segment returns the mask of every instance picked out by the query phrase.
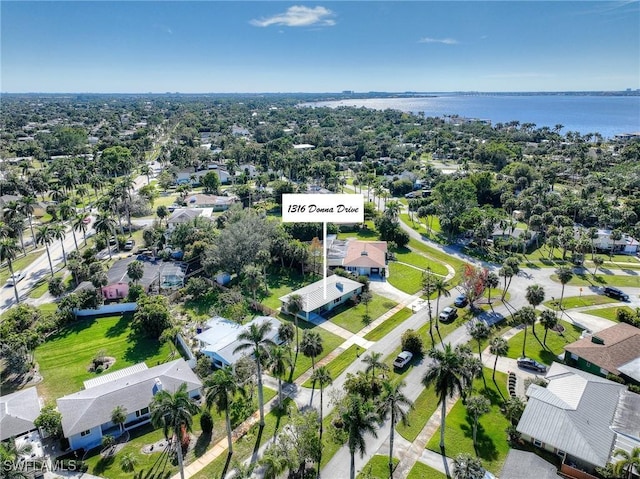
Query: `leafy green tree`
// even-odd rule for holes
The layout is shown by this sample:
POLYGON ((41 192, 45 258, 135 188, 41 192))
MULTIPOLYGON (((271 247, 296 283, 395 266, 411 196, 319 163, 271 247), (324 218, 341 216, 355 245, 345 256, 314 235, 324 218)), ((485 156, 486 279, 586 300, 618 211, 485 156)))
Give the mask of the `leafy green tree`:
POLYGON ((112 410, 111 415, 111 422, 119 427, 121 432, 122 432, 124 424, 126 421, 127 415, 127 411, 125 407, 121 405, 118 405, 112 410))
POLYGON ((379 417, 375 410, 373 403, 369 400, 364 400, 360 395, 354 394, 349 394, 342 405, 339 413, 344 429, 348 436, 347 442, 351 458, 350 465, 350 479, 355 479, 355 454, 357 450, 360 454, 362 458, 366 451, 365 433, 368 433, 377 438, 377 425, 379 417))
POLYGON ((111 216, 105 213, 100 213, 96 218, 94 222, 94 228, 98 234, 102 235, 106 238, 107 242, 107 246, 110 260, 112 258, 111 247, 109 243, 110 238, 115 235, 115 229, 116 223, 111 216))
POLYGON ((125 472, 130 472, 134 471, 138 463, 138 459, 133 452, 125 452, 120 458, 120 463, 121 469, 125 472))
POLYGON ((467 399, 466 405, 467 413, 472 417, 473 421, 473 440, 474 448, 477 448, 477 432, 479 417, 484 414, 488 413, 490 410, 490 403, 488 399, 483 396, 472 396, 467 399))
POLYGON ((291 368, 291 360, 286 348, 282 346, 275 346, 270 350, 271 360, 271 371, 278 380, 278 394, 279 404, 283 405, 282 386, 282 379, 286 374, 288 369, 291 368))
POLYGON ((594 266, 594 270, 593 274, 594 276, 596 275, 599 268, 604 264, 604 260, 603 258, 599 256, 595 256, 593 259, 594 266))
POLYGON ((556 268, 555 273, 562 285, 561 295, 559 305, 562 310, 562 305, 564 294, 565 289, 565 285, 573 278, 573 272, 571 268, 565 267, 561 267, 557 269, 556 268))
MULTIPOLYGON (((470 334, 473 339, 476 340, 478 347, 478 352, 481 363, 482 361, 482 342, 490 337, 491 333, 489 328, 484 321, 478 320, 471 324, 469 331, 470 334)), ((485 387, 486 389, 486 380, 482 374, 485 387)))
POLYGON ((404 381, 394 383, 390 381, 384 381, 382 384, 382 391, 381 398, 379 402, 379 414, 382 419, 386 419, 390 415, 390 432, 389 455, 389 478, 393 478, 393 457, 394 435, 396 425, 400 422, 407 425, 407 409, 413 409, 413 404, 401 390, 406 385, 404 381))
POLYGON ((485 475, 485 471, 481 464, 480 460, 467 453, 460 453, 453 460, 453 479, 483 479, 485 475))
POLYGON ((362 362, 367 365, 365 370, 365 374, 371 374, 372 383, 376 378, 376 370, 381 371, 384 376, 384 372, 389 370, 389 368, 383 360, 384 358, 382 353, 372 351, 362 358, 362 362))
POLYGON ((552 329, 556 327, 558 323, 558 319, 554 311, 544 310, 540 316, 540 321, 543 326, 545 330, 543 341, 543 344, 546 348, 546 342, 547 336, 549 329, 552 329))
POLYGON ((184 479, 183 456, 183 445, 186 439, 184 434, 192 431, 193 415, 197 414, 199 408, 195 399, 190 397, 188 392, 186 383, 182 383, 179 387, 173 394, 165 389, 159 391, 155 394, 149 407, 151 414, 151 423, 156 427, 162 427, 165 438, 169 440, 170 435, 176 438, 175 444, 178 458, 178 462, 181 478, 184 479))
POLYGON ((619 448, 614 451, 613 456, 614 458, 621 457, 614 464, 613 469, 616 474, 625 474, 628 479, 632 479, 635 470, 640 472, 640 447, 634 447, 630 452, 619 448))
POLYGON ((217 171, 210 171, 203 175, 200 181, 204 188, 206 194, 218 194, 221 185, 219 177, 217 171))
POLYGON ((256 296, 257 292, 261 287, 263 283, 263 277, 262 273, 259 268, 254 265, 245 265, 242 272, 243 280, 243 285, 251 290, 254 304, 257 304, 257 298, 256 296))
POLYGON ((171 318, 168 307, 166 298, 162 296, 144 296, 138 300, 138 308, 134 315, 132 323, 132 329, 138 334, 156 338, 160 338, 164 330, 171 327, 171 318))
MULTIPOLYGON (((498 358, 506 356, 508 354, 509 346, 508 342, 502 337, 498 336, 493 338, 490 343, 490 351, 495 357, 492 378, 495 384, 496 383, 495 376, 498 358)), ((498 389, 499 393, 500 391, 499 387, 498 389)))
POLYGON ((136 285, 144 276, 144 266, 142 262, 137 260, 135 260, 127 265, 127 275, 136 285))
MULTIPOLYGON (((545 292, 543 286, 536 284, 528 285, 526 293, 526 298, 529 303, 534 309, 538 307, 544 301, 545 297, 545 292)), ((537 339, 535 328, 535 320, 532 326, 532 332, 537 339)))
POLYGON ((232 403, 236 394, 245 395, 245 389, 239 382, 233 370, 229 365, 214 372, 210 377, 205 380, 205 405, 208 411, 215 403, 218 413, 224 412, 225 416, 228 444, 229 454, 233 454, 233 444, 230 412, 232 403))
POLYGON ((54 277, 49 281, 48 286, 48 290, 51 295, 57 298, 63 294, 65 290, 65 286, 64 286, 62 277, 54 277))
POLYGON ((522 351, 522 356, 526 358, 526 351, 527 333, 528 325, 533 325, 536 320, 536 314, 534 309, 529 306, 525 306, 513 314, 512 319, 515 324, 523 325, 524 329, 524 337, 522 351))
POLYGON ((37 228, 36 233, 35 242, 40 245, 44 244, 45 246, 49 264, 50 268, 51 276, 54 277, 54 272, 50 254, 49 247, 53 242, 55 238, 55 234, 53 229, 47 223, 37 228))
POLYGON ((270 321, 265 321, 259 324, 254 323, 250 325, 248 329, 239 334, 237 339, 240 343, 234 350, 234 354, 248 350, 252 352, 257 368, 258 399, 260 415, 260 426, 264 427, 264 404, 263 393, 262 370, 262 365, 269 357, 269 349, 275 346, 274 341, 268 337, 272 327, 270 321))
POLYGON ((55 404, 49 403, 42 408, 39 415, 34 421, 35 426, 44 430, 49 435, 56 437, 60 437, 62 433, 62 414, 56 410, 55 404))

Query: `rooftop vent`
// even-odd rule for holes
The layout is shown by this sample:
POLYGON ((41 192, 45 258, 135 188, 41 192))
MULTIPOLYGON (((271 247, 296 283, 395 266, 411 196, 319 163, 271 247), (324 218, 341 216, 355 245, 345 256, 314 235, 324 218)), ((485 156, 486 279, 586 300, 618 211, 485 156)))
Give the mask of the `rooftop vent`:
POLYGON ((163 385, 160 379, 159 378, 155 378, 154 380, 153 393, 154 395, 163 390, 163 385))
POLYGON ((604 345, 605 343, 603 339, 595 335, 591 337, 591 342, 595 344, 604 345))
POLYGON ((343 291, 344 286, 342 282, 337 282, 336 285, 337 289, 341 291, 343 291))
POLYGON ((364 250, 361 252, 361 256, 368 256, 368 252, 365 250, 364 250))

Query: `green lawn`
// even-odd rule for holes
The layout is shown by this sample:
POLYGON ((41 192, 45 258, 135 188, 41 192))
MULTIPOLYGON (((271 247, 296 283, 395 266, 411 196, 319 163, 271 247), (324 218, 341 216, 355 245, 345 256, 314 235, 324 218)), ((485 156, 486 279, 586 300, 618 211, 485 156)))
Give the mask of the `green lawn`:
MULTIPOLYGON (((566 284, 577 286, 594 286, 598 287, 605 286, 632 287, 640 287, 640 275, 611 275, 599 274, 595 276, 590 273, 582 273, 580 274, 574 274, 573 278, 566 284)), ((556 274, 551 275, 551 279, 559 283, 559 281, 556 274)))
MULTIPOLYGON (((617 302, 618 301, 603 295, 583 295, 581 296, 564 297, 562 303, 563 309, 570 309, 604 304, 617 302)), ((546 307, 553 309, 558 307, 554 304, 554 300, 549 300, 543 303, 546 307)), ((559 298, 556 298, 555 303, 559 302, 559 298)))
POLYGON ((406 479, 447 479, 446 475, 418 461, 412 468, 406 479))
POLYGON ((272 309, 278 309, 281 305, 279 298, 305 286, 316 280, 312 275, 303 277, 299 272, 287 268, 283 269, 277 268, 277 269, 268 271, 267 278, 267 282, 269 290, 269 295, 262 298, 261 302, 272 309))
POLYGON ((408 412, 407 419, 407 425, 400 423, 396 426, 396 431, 409 442, 413 442, 437 408, 438 404, 438 399, 432 387, 424 389, 414 402, 414 408, 408 412))
POLYGON ((389 269, 389 274, 386 280, 394 287, 408 294, 414 294, 418 292, 422 289, 422 281, 423 273, 421 270, 402 264, 394 262, 390 262, 388 265, 389 269))
POLYGON ((397 312, 364 336, 364 339, 372 341, 377 341, 381 339, 407 319, 412 316, 412 312, 409 308, 404 308, 397 312))
POLYGON ((621 309, 625 310, 630 313, 636 312, 631 308, 627 306, 623 306, 621 307, 614 307, 598 309, 584 311, 584 313, 595 316, 604 318, 613 321, 617 322, 617 310, 621 309))
POLYGON ((135 336, 130 338, 130 330, 131 314, 93 319, 85 319, 72 324, 50 338, 35 349, 35 358, 39 364, 43 380, 38 386, 39 394, 48 399, 54 399, 82 389, 83 381, 96 377, 96 373, 88 372, 87 368, 98 351, 104 350, 107 356, 116 357, 116 362, 107 372, 118 370, 144 361, 150 366, 170 359, 170 346, 153 339, 135 336))
MULTIPOLYGON (((564 265, 571 264, 570 259, 570 253, 567 253, 565 261, 562 258, 562 250, 557 248, 553 250, 553 255, 550 255, 550 250, 545 244, 522 258, 525 263, 529 262, 535 265, 545 267, 556 267, 564 265)), ((620 269, 629 268, 633 269, 637 268, 639 262, 637 258, 629 255, 615 254, 610 259, 608 255, 604 254, 596 254, 595 256, 599 257, 604 260, 603 269, 620 269), (627 263, 633 263, 629 266, 627 263)), ((591 253, 585 256, 585 266, 592 270, 594 266, 591 253)))
MULTIPOLYGON (((380 455, 378 454, 373 456, 367 464, 363 468, 361 473, 357 475, 357 479, 373 479, 377 478, 384 479, 388 477, 389 473, 389 467, 388 465, 389 459, 388 455, 380 455)), ((395 456, 392 460, 395 469, 399 461, 395 456)))
MULTIPOLYGON (((563 321, 558 322, 565 328, 564 332, 560 333, 550 330, 547 335, 546 348, 541 345, 544 337, 544 328, 539 324, 536 325, 536 330, 539 340, 535 338, 530 327, 528 327, 527 338, 527 342, 525 348, 526 356, 548 365, 557 360, 557 356, 563 352, 564 346, 580 339, 582 329, 570 323, 563 321)), ((525 332, 521 331, 508 341, 510 347, 507 357, 515 359, 521 356, 525 332)))
MULTIPOLYGON (((483 395, 491 401, 491 408, 490 412, 480 417, 477 434, 478 446, 478 456, 482 461, 484 467, 495 474, 500 472, 509 450, 505 430, 509 426, 509 422, 500 411, 502 399, 496 387, 491 378, 492 370, 484 367, 483 371, 487 385, 485 389, 482 379, 475 379, 473 386, 474 390, 473 395, 483 395)), ((468 453, 475 456, 472 438, 472 421, 467 415, 465 407, 459 399, 446 417, 445 440, 445 449, 447 457, 454 457, 461 453, 468 453)), ((440 453, 440 427, 427 444, 427 449, 440 453)), ((504 396, 509 397, 506 389, 507 375, 497 371, 496 380, 500 387, 504 396)))
POLYGON ((442 276, 446 276, 448 272, 447 268, 440 262, 427 257, 417 252, 414 252, 407 248, 398 248, 393 251, 397 261, 406 263, 419 268, 424 269, 431 268, 432 273, 442 276))
MULTIPOLYGON (((353 302, 349 301, 339 306, 333 310, 328 318, 337 325, 355 334, 366 325, 363 319, 366 313, 366 308, 364 304, 360 303, 356 306, 352 306, 353 302)), ((397 305, 395 302, 372 292, 373 299, 368 306, 369 321, 373 321, 397 305)))
MULTIPOLYGON (((363 352, 357 345, 353 345, 342 352, 327 364, 327 367, 331 378, 336 379, 351 363, 357 359, 359 353, 363 352)), ((314 381, 309 379, 301 386, 309 388, 314 387, 314 381)))
POLYGON ((355 231, 345 229, 345 231, 340 231, 338 234, 338 239, 356 238, 357 239, 367 241, 379 240, 379 235, 375 228, 373 221, 365 221, 365 228, 361 228, 355 231))

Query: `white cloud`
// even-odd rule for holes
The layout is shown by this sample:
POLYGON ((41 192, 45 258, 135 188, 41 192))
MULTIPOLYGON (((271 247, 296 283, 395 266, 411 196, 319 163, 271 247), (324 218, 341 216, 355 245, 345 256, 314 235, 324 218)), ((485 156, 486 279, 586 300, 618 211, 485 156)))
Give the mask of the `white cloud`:
POLYGON ((419 40, 418 43, 437 43, 449 45, 454 45, 459 43, 456 39, 450 38, 444 38, 440 39, 428 37, 424 37, 419 40))
POLYGON ((252 19, 249 24, 260 27, 267 27, 273 25, 278 25, 292 27, 323 26, 331 26, 335 25, 334 14, 332 11, 324 7, 318 6, 312 8, 304 6, 292 6, 283 13, 277 14, 273 16, 261 19, 252 19))

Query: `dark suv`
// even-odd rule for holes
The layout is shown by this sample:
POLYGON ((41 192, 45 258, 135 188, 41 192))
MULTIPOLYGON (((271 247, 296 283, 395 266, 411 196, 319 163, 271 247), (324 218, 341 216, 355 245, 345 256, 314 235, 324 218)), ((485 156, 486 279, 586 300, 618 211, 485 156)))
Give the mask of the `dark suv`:
POLYGON ((616 288, 610 287, 605 287, 603 291, 603 294, 609 297, 623 301, 627 301, 629 300, 629 296, 627 294, 620 290, 616 288))

